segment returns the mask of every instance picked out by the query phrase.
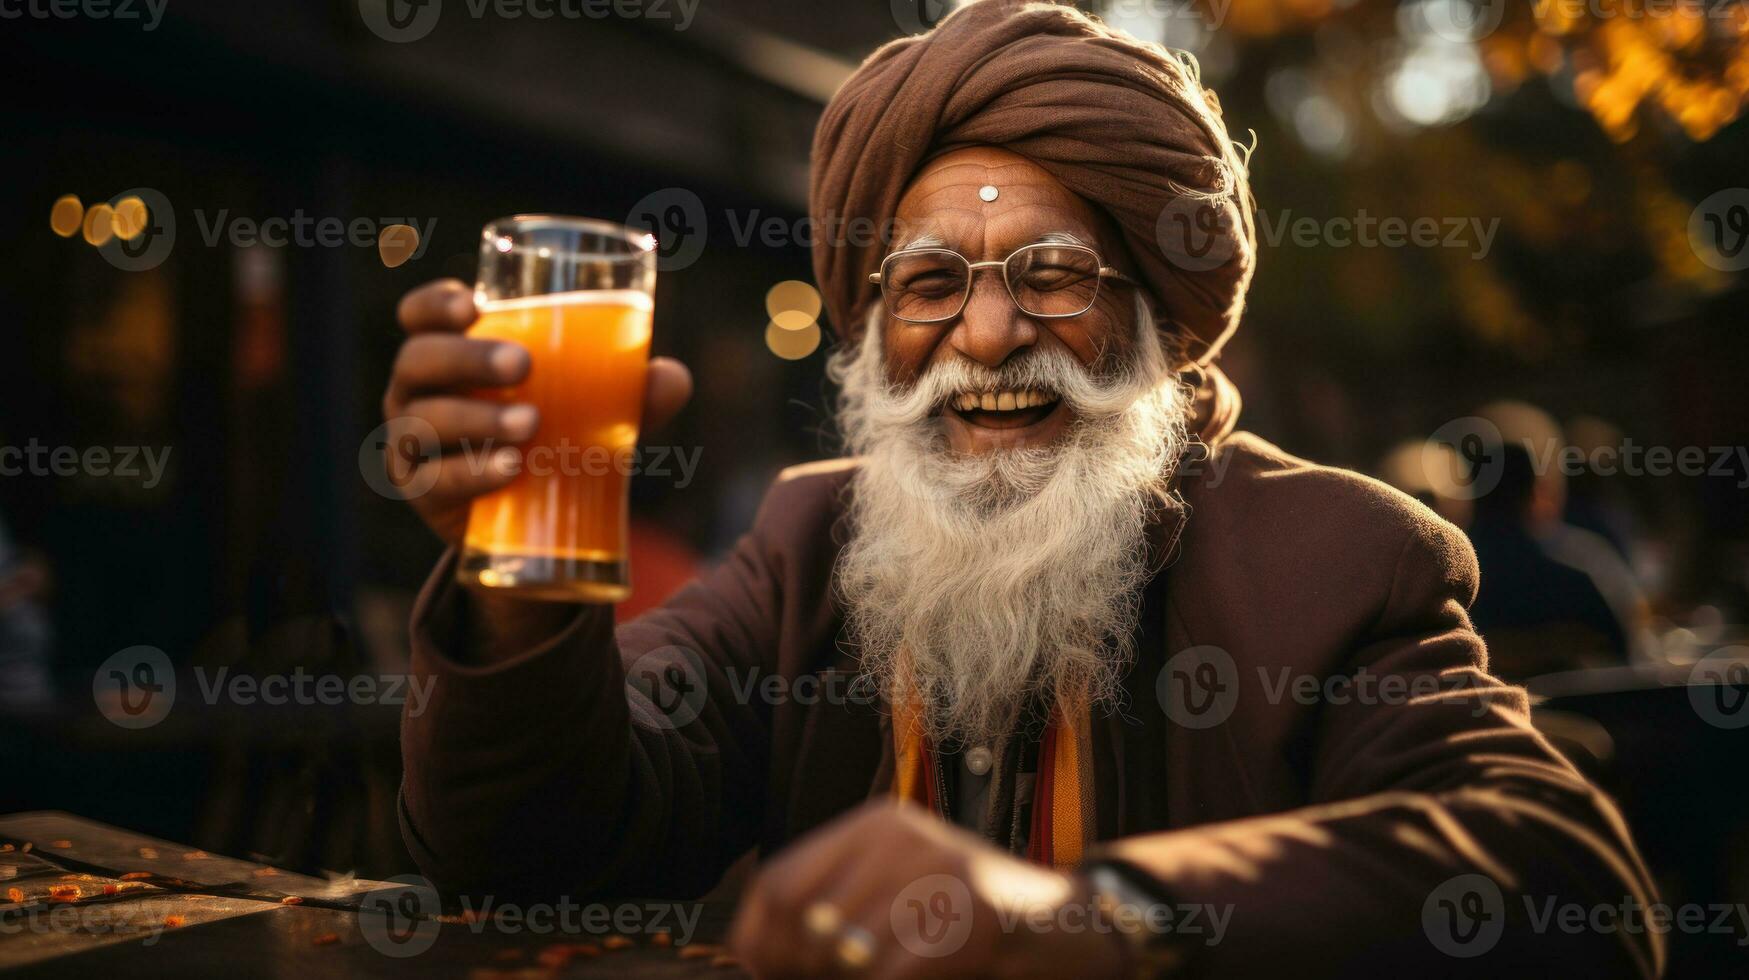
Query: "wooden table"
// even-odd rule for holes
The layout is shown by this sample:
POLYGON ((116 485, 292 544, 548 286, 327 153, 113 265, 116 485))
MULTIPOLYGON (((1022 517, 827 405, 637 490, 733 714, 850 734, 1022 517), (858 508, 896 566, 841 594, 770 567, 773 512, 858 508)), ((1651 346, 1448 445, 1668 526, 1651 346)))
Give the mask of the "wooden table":
POLYGON ((437 976, 489 980, 502 977, 710 977, 719 980, 743 976, 733 965, 716 960, 712 946, 726 930, 733 909, 721 903, 639 901, 500 907, 492 912, 438 903, 436 893, 414 878, 379 883, 336 874, 320 879, 147 837, 57 811, 0 815, 0 970, 10 976, 171 975, 233 979, 240 974, 284 978, 437 976))

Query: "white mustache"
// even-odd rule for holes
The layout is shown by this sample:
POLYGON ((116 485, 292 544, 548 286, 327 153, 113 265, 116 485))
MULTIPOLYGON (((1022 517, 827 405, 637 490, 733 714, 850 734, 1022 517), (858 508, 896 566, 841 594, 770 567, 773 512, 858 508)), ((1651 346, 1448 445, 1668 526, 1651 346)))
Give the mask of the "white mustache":
POLYGON ((993 369, 961 356, 936 363, 908 387, 888 385, 887 397, 870 406, 875 425, 904 427, 924 423, 963 393, 1008 390, 1032 390, 1046 392, 1063 401, 1077 417, 1094 419, 1111 417, 1127 409, 1136 398, 1166 377, 1165 362, 1154 345, 1146 345, 1133 356, 1120 359, 1102 378, 1062 348, 1032 348, 993 369))

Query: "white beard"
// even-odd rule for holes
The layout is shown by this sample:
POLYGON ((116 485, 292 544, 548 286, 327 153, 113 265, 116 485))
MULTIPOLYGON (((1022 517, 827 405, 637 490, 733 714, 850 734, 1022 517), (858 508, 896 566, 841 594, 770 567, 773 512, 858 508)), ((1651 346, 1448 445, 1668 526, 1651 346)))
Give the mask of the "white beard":
POLYGON ((936 743, 986 744, 1015 730, 1023 711, 1047 709, 1059 697, 1092 707, 1115 705, 1133 646, 1142 589, 1149 578, 1145 529, 1166 497, 1170 477, 1188 441, 1192 394, 1170 369, 1145 303, 1137 301, 1137 343, 1121 363, 1097 367, 1097 378, 1061 348, 1034 348, 994 371, 961 357, 941 363, 907 388, 887 384, 876 312, 859 347, 835 353, 828 372, 841 386, 838 418, 850 451, 864 458, 852 483, 851 537, 836 566, 850 637, 860 648, 863 670, 890 696, 917 697, 927 734, 936 743), (1050 446, 967 455, 950 452, 936 409, 963 390, 1040 389, 1056 392, 1073 414, 1069 429, 1050 446))

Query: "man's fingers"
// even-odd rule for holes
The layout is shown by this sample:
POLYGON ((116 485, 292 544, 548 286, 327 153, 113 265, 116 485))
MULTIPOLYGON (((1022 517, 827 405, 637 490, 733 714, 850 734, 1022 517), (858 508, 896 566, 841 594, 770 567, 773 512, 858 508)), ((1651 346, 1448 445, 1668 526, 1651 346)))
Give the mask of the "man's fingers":
POLYGON ((538 429, 539 413, 533 405, 520 403, 508 405, 494 401, 455 397, 416 398, 403 408, 403 415, 423 419, 436 434, 440 446, 446 450, 460 447, 464 442, 476 447, 486 443, 499 444, 514 444, 526 441, 538 429))
POLYGON ((488 451, 479 449, 454 452, 426 460, 411 473, 399 476, 396 482, 405 487, 410 498, 429 497, 429 503, 448 504, 461 504, 483 494, 502 488, 512 480, 521 467, 520 453, 513 448, 502 447, 488 451))
POLYGON ((672 419, 690 398, 694 386, 689 369, 679 361, 665 357, 655 357, 650 360, 641 430, 646 432, 660 427, 672 419))
POLYGON ((397 318, 403 329, 410 333, 442 332, 447 333, 458 333, 467 328, 478 317, 471 289, 457 279, 442 279, 420 286, 405 294, 398 305, 397 318))
POLYGON ((393 370, 388 410, 394 411, 411 396, 419 392, 453 392, 459 389, 497 387, 518 383, 526 377, 531 363, 528 352, 518 344, 441 334, 415 336, 402 345, 393 370))

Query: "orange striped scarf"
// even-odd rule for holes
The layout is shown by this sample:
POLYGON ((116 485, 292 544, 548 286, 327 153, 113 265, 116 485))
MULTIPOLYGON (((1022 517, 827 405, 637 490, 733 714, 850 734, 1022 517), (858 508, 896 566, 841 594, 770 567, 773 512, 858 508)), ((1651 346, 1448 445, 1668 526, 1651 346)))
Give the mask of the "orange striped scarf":
MULTIPOLYGON (((1093 818, 1093 776, 1089 712, 1085 709, 1067 708, 1059 700, 1041 740, 1027 857, 1037 863, 1062 869, 1079 864, 1095 824, 1093 818)), ((893 721, 895 752, 894 796, 926 806, 931 812, 942 813, 942 803, 937 794, 936 755, 922 729, 919 702, 913 697, 895 698, 893 721)))

